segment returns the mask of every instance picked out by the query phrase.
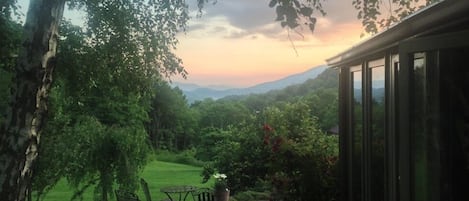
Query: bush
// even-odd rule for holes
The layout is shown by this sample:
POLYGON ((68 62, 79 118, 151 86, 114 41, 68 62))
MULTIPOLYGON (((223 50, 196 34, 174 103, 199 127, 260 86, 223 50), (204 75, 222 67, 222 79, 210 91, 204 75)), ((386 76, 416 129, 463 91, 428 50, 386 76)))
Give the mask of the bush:
POLYGON ((270 200, 270 192, 264 192, 248 191, 244 191, 236 194, 233 198, 238 201, 245 201, 262 200, 270 200))
POLYGON ((201 167, 206 163, 204 162, 196 159, 195 156, 196 150, 194 149, 189 149, 178 153, 165 150, 159 150, 155 151, 155 156, 156 160, 165 162, 169 162, 183 164, 201 167))
POLYGON ((224 141, 217 143, 215 147, 217 155, 214 164, 214 168, 227 175, 230 190, 236 195, 237 200, 251 200, 253 193, 245 193, 253 189, 258 192, 271 191, 270 200, 338 200, 338 174, 337 170, 338 148, 338 136, 329 136, 321 131, 316 119, 312 117, 307 104, 300 103, 286 104, 280 108, 274 107, 266 109, 263 115, 258 115, 267 123, 261 126, 257 123, 261 121, 254 121, 239 128, 230 130, 231 136, 224 141))

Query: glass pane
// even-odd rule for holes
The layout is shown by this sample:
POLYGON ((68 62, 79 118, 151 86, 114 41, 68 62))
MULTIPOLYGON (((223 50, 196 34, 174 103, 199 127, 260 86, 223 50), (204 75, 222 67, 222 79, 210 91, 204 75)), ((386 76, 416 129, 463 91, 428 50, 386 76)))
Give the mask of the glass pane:
POLYGON ((426 105, 425 96, 426 89, 425 74, 425 60, 424 56, 420 54, 416 54, 414 58, 414 64, 413 68, 414 72, 414 116, 413 123, 414 121, 413 134, 414 134, 413 153, 415 163, 414 166, 414 192, 415 199, 420 200, 427 200, 426 194, 427 194, 426 186, 427 184, 427 177, 426 179, 427 172, 426 165, 427 161, 425 141, 425 126, 425 122, 424 118, 416 118, 419 117, 423 117, 425 114, 425 103, 426 105))
POLYGON ((357 71, 352 73, 353 91, 353 122, 352 145, 352 152, 353 156, 352 163, 352 185, 353 201, 361 201, 362 199, 361 191, 362 183, 362 178, 361 174, 362 164, 363 131, 362 114, 363 116, 362 107, 362 76, 361 71, 357 71))
POLYGON ((460 65, 468 62, 469 54, 469 47, 455 49, 448 49, 440 52, 438 60, 442 70, 441 95, 440 104, 442 107, 442 112, 440 117, 442 125, 440 138, 442 143, 440 155, 441 159, 442 173, 439 178, 442 185, 448 186, 447 190, 442 190, 441 197, 451 197, 454 199, 467 197, 469 182, 469 149, 468 145, 469 141, 469 106, 467 101, 469 101, 469 69, 467 65, 460 65))
POLYGON ((385 69, 383 65, 379 67, 375 67, 371 69, 371 135, 371 183, 371 196, 373 201, 383 201, 384 197, 385 181, 384 182, 385 175, 384 171, 385 157, 385 69))
POLYGON ((438 194, 439 184, 439 165, 440 161, 439 150, 439 141, 438 126, 437 124, 439 109, 437 93, 438 94, 436 79, 437 73, 434 67, 437 54, 430 52, 425 53, 418 53, 414 54, 413 64, 413 102, 412 106, 413 112, 412 148, 413 172, 413 194, 415 200, 424 200, 428 201, 435 200, 439 200, 438 194))

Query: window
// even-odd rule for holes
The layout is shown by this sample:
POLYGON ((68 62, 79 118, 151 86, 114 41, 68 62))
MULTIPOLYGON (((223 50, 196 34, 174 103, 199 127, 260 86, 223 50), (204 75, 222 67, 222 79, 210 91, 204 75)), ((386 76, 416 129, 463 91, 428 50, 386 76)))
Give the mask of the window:
POLYGON ((383 201, 385 198, 384 192, 385 186, 385 155, 386 151, 385 142, 385 103, 385 73, 384 59, 368 62, 368 66, 370 69, 370 95, 370 122, 369 126, 370 150, 370 190, 371 200, 376 201, 383 201))
MULTIPOLYGON (((354 201, 358 201, 362 200, 362 171, 363 157, 362 159, 363 151, 363 122, 362 85, 362 71, 353 71, 352 74, 352 94, 353 100, 352 108, 353 112, 352 129, 352 144, 352 168, 352 195, 354 201)), ((356 67, 361 69, 361 66, 356 67)))
POLYGON ((412 139, 411 144, 413 165, 412 169, 413 181, 413 200, 439 200, 438 189, 440 167, 439 152, 439 142, 438 125, 435 118, 438 116, 438 111, 437 82, 435 78, 436 75, 434 62, 436 54, 428 51, 423 53, 417 53, 413 54, 413 100, 413 113, 411 121, 413 122, 412 131, 412 139))

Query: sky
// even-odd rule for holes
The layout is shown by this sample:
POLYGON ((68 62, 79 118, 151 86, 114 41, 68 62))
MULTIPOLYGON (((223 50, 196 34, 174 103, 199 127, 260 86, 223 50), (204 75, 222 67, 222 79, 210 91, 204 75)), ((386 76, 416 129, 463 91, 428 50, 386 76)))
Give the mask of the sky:
MULTIPOLYGON (((188 75, 187 80, 178 75, 171 78, 172 81, 197 84, 203 86, 248 87, 261 83, 280 79, 290 75, 303 72, 316 66, 325 64, 325 60, 351 47, 361 40, 360 35, 363 31, 360 21, 356 19, 357 12, 352 5, 351 0, 341 1, 328 0, 323 2, 327 15, 323 17, 318 13, 315 14, 317 21, 314 33, 310 32, 307 28, 295 30, 282 29, 278 22, 274 21, 276 17, 275 9, 267 7, 270 0, 218 0, 216 4, 206 4, 202 17, 197 17, 196 0, 185 0, 189 5, 191 17, 188 23, 187 30, 177 35, 179 43, 175 52, 182 60, 188 75)), ((77 12, 65 11, 64 17, 70 19, 78 25, 82 17, 77 12)), ((28 0, 18 0, 19 4, 27 8, 28 0)))

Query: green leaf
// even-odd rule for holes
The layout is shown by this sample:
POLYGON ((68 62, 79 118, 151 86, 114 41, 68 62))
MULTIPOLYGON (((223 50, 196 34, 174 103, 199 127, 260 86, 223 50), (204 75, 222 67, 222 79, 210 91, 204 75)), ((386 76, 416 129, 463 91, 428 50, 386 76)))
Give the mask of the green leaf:
POLYGON ((282 21, 285 20, 285 16, 283 15, 277 15, 277 18, 274 20, 278 21, 282 21))
POLYGON ((285 15, 286 10, 284 6, 280 5, 276 7, 276 12, 277 16, 281 16, 285 15))
POLYGON ((272 8, 277 4, 277 0, 271 0, 269 3, 269 7, 272 8))
POLYGON ((299 26, 299 24, 295 21, 287 21, 287 23, 288 27, 293 29, 299 26))
POLYGON ((311 18, 310 22, 311 21, 310 25, 309 23, 309 28, 312 33, 314 32, 316 22, 316 18, 311 18))
POLYGON ((300 2, 299 4, 298 0, 293 0, 293 2, 296 8, 297 6, 297 8, 301 7, 300 2))
POLYGON ((300 9, 300 13, 305 16, 311 16, 313 12, 312 8, 307 7, 303 7, 300 9))

